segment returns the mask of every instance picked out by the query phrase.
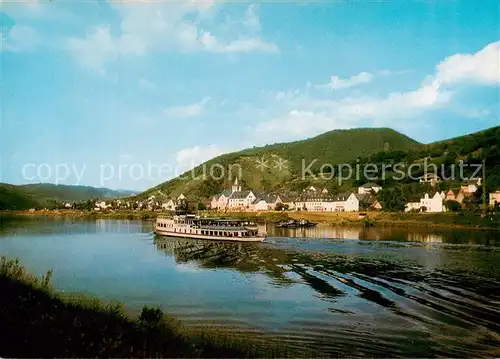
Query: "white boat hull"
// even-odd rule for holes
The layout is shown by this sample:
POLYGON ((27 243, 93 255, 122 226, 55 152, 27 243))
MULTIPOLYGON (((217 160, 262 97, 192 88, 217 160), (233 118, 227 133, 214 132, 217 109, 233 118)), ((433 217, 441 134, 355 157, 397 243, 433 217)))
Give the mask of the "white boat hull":
POLYGON ((158 235, 170 237, 182 238, 199 239, 221 241, 244 242, 262 242, 267 238, 264 236, 245 237, 213 236, 209 236, 200 234, 182 233, 169 231, 162 228, 155 228, 155 233, 158 235))

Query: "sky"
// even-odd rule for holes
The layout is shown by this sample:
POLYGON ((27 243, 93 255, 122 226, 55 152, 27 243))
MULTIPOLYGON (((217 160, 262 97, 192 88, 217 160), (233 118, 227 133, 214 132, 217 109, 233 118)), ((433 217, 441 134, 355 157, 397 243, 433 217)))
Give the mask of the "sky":
POLYGON ((283 2, 143 1, 14 1, 0 2, 2 103, 0 125, 0 181, 16 184, 44 182, 142 190, 158 184, 218 154, 260 145, 307 138, 330 130, 363 127, 390 127, 424 143, 466 134, 500 124, 500 13, 497 1, 437 0, 283 2))

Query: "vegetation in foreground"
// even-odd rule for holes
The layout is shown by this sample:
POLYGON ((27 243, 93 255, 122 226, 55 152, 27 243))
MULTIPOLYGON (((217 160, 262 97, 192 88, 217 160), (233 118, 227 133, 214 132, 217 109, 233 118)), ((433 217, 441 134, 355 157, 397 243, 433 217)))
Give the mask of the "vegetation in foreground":
POLYGON ((163 314, 159 308, 144 307, 139 318, 135 319, 126 316, 120 303, 103 303, 98 300, 82 296, 57 294, 50 284, 51 272, 40 278, 30 275, 18 261, 2 257, 0 263, 0 330, 2 334, 0 341, 0 356, 7 357, 270 357, 287 356, 285 348, 266 347, 262 344, 241 339, 235 339, 216 330, 189 331, 176 320, 163 314))

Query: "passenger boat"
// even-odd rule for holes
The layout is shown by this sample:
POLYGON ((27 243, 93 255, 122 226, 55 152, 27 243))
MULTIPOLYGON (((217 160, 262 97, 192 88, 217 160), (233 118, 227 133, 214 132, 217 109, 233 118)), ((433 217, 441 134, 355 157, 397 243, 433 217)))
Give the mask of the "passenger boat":
POLYGON ((257 225, 250 221, 235 219, 207 218, 203 218, 193 215, 177 215, 172 218, 157 218, 155 225, 155 233, 162 236, 184 238, 203 239, 225 241, 254 242, 260 242, 264 241, 266 237, 266 233, 260 233, 257 225))

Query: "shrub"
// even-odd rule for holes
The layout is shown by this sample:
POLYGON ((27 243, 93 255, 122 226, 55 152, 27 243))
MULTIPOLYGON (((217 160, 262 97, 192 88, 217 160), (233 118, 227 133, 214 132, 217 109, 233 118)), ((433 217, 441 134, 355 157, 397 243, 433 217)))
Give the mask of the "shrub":
POLYGON ((445 202, 445 206, 448 211, 453 212, 457 212, 461 210, 461 206, 459 202, 453 200, 449 200, 445 202))

